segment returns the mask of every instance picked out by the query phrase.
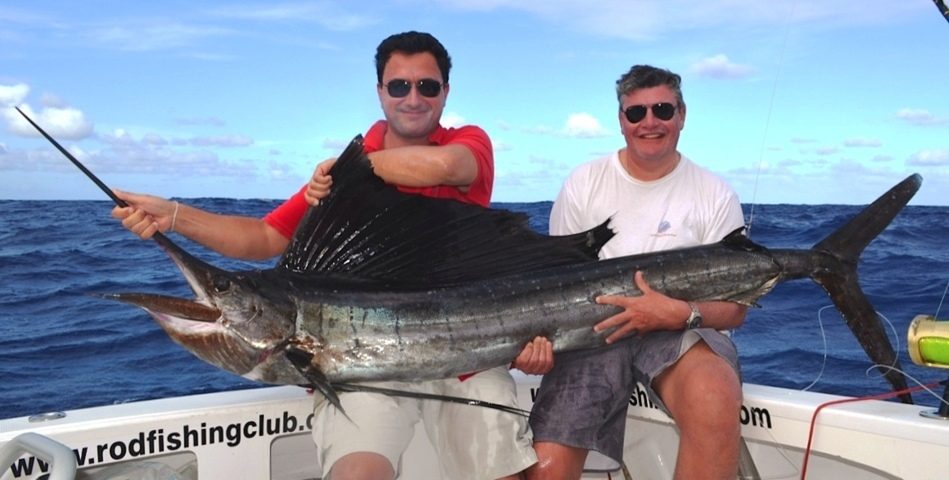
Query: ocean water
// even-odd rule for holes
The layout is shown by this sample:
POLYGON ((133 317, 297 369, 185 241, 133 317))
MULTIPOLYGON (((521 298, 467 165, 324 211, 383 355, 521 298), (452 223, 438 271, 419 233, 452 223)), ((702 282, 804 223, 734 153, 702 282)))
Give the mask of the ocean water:
MULTIPOLYGON (((109 201, 0 201, 0 418, 172 396, 261 386, 201 362, 175 343, 140 309, 94 296, 98 293, 145 292, 190 297, 191 292, 181 274, 153 242, 139 241, 109 216, 109 201)), ((888 384, 871 368, 868 360, 821 288, 807 279, 784 283, 764 297, 733 336, 739 348, 745 382, 858 396, 888 391, 888 384)), ((892 342, 897 343, 905 370, 925 383, 945 379, 946 372, 915 367, 904 350, 907 326, 916 314, 935 314, 949 279, 949 207, 909 206, 865 251, 859 267, 861 283, 872 303, 892 324, 892 342)), ((808 248, 860 210, 858 206, 757 205, 751 235, 756 242, 774 248, 808 248)), ((217 212, 261 216, 276 205, 276 200, 191 199, 187 202, 217 212)), ((268 268, 270 263, 251 263, 225 259, 176 235, 171 237, 188 251, 224 269, 268 268)), ((550 202, 495 205, 529 214, 532 228, 546 233, 550 202)), ((934 405, 936 400, 916 394, 917 403, 934 405)), ((946 305, 939 317, 949 317, 946 305)))

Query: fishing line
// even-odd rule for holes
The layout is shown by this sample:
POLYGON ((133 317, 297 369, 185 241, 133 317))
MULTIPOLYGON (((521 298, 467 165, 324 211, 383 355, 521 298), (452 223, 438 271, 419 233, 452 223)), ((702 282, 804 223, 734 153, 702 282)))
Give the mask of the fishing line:
POLYGON ((885 365, 873 365, 866 370, 865 374, 869 377, 873 369, 884 369, 898 372, 909 378, 912 382, 916 383, 919 387, 912 387, 917 391, 921 390, 926 392, 938 400, 938 402, 949 406, 949 402, 944 399, 942 395, 932 390, 931 387, 934 387, 944 382, 934 382, 925 384, 905 371, 896 367, 885 365))
POLYGON ((946 297, 949 292, 949 281, 947 281, 946 289, 944 291, 942 298, 941 298, 935 314, 932 318, 937 319, 939 318, 938 316, 940 312, 946 297))
MULTIPOLYGON (((901 336, 899 335, 893 322, 889 320, 887 316, 886 316, 880 312, 875 310, 876 314, 886 323, 890 330, 893 336, 895 347, 894 349, 898 357, 898 353, 902 351, 901 340, 901 336)), ((899 358, 894 358, 894 362, 898 361, 899 358)))
MULTIPOLYGON (((823 312, 828 309, 833 307, 831 304, 820 308, 818 312, 818 320, 821 333, 821 337, 823 344, 823 358, 820 371, 815 379, 808 385, 800 390, 802 391, 808 391, 816 385, 820 380, 825 372, 828 361, 828 349, 827 337, 822 317, 823 312)), ((883 314, 876 310, 876 314, 887 324, 895 340, 895 350, 898 354, 901 350, 901 343, 900 338, 893 323, 883 314)), ((887 366, 888 369, 903 372, 892 366, 887 366)), ((870 369, 875 368, 872 365, 870 369)))
POLYGON ((754 219, 754 214, 757 198, 757 194, 762 168, 764 161, 764 154, 771 123, 771 119, 779 80, 782 74, 789 35, 795 14, 796 2, 791 2, 790 12, 787 17, 786 26, 778 58, 777 71, 775 75, 769 100, 769 106, 767 114, 759 152, 759 157, 756 170, 750 205, 749 216, 746 228, 746 236, 751 239, 751 229, 754 219))
POLYGON ((822 341, 823 343, 823 358, 820 370, 817 376, 808 386, 804 387, 801 391, 808 391, 818 383, 824 372, 827 364, 828 354, 828 350, 827 337, 822 318, 823 311, 829 308, 832 308, 832 305, 827 305, 819 309, 818 314, 818 318, 822 341))
POLYGON ((361 384, 334 383, 330 385, 334 390, 342 392, 364 392, 377 393, 392 396, 431 400, 435 400, 494 409, 513 414, 526 417, 531 413, 527 410, 480 400, 453 396, 406 391, 365 385, 361 384))

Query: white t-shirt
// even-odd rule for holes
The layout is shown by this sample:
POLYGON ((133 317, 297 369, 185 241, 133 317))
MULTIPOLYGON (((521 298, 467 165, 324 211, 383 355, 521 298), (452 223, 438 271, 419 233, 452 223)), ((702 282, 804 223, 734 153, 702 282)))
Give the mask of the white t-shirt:
POLYGON ((600 259, 715 243, 745 223, 737 195, 722 179, 694 163, 683 155, 675 169, 661 179, 646 182, 635 179, 622 167, 617 151, 610 155, 582 165, 575 169, 565 182, 553 206, 550 216, 550 235, 563 235, 589 230, 608 219, 616 235, 600 250, 600 259))

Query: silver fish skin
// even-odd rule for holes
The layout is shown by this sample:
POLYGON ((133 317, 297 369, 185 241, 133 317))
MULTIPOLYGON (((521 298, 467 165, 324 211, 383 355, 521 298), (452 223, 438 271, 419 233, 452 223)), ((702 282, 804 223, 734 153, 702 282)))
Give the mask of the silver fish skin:
MULTIPOLYGON (((380 380, 413 381, 448 377, 510 363, 528 341, 539 334, 553 340, 556 352, 601 346, 608 331, 595 333, 592 326, 619 311, 616 307, 596 304, 595 297, 606 294, 641 295, 632 279, 635 271, 642 271, 649 286, 671 297, 691 301, 725 300, 751 305, 781 282, 809 276, 826 290, 875 365, 900 365, 875 311, 857 282, 856 267, 859 254, 890 222, 920 186, 921 178, 915 174, 896 186, 845 225, 809 250, 769 249, 754 243, 737 230, 718 244, 533 270, 438 288, 412 289, 332 275, 317 277, 273 270, 232 273, 217 269, 176 249, 167 250, 193 287, 203 308, 187 310, 188 301, 171 302, 165 297, 126 293, 112 298, 145 307, 173 339, 210 364, 254 380, 276 384, 311 384, 315 381, 328 383, 380 380), (305 351, 309 357, 310 376, 287 353, 305 351), (209 311, 220 311, 220 317, 211 322, 209 311)), ((894 389, 906 388, 903 377, 883 368, 894 389)))

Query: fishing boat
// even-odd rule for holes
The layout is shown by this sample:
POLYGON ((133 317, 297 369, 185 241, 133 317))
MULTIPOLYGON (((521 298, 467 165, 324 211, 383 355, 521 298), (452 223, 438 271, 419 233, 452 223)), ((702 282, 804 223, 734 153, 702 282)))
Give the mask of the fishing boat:
MULTIPOLYGON (((204 479, 267 478, 278 480, 320 479, 319 454, 310 434, 314 399, 311 391, 293 385, 176 397, 0 419, 0 480, 41 479, 204 479)), ((765 479, 944 479, 949 475, 949 385, 945 385, 940 408, 905 404, 878 398, 859 398, 745 383, 740 417, 743 442, 741 477, 765 479)), ((593 467, 584 472, 583 479, 672 479, 677 454, 678 434, 673 420, 649 400, 641 386, 629 398, 623 468, 609 470, 593 467)), ((914 363, 935 368, 949 368, 949 323, 919 315, 909 327, 908 342, 914 363)), ((435 451, 419 425, 401 465, 400 479, 442 480, 435 451)), ((529 411, 541 378, 515 373, 519 406, 529 411)), ((949 20, 949 8, 944 0, 933 0, 942 15, 949 20)))
MULTIPOLYGON (((284 386, 186 396, 58 412, 39 412, 31 416, 0 420, 0 480, 27 479, 228 479, 232 478, 313 479, 321 477, 318 450, 310 434, 314 396, 311 392, 281 377, 270 383, 289 384, 284 386)), ((877 399, 861 399, 747 383, 740 413, 743 437, 741 467, 743 478, 937 479, 949 473, 949 406, 937 410, 877 399)), ((643 388, 638 388, 629 399, 623 468, 599 468, 591 461, 585 479, 635 478, 660 479, 673 477, 679 437, 674 422, 649 399, 643 388)), ((909 328, 910 356, 920 365, 949 368, 949 322, 938 322, 932 317, 918 317, 909 328)), ((875 228, 860 228, 870 233, 852 258, 893 219, 920 186, 921 178, 914 174, 862 211, 837 232, 856 230, 872 219, 875 228)), ((437 457, 421 426, 401 464, 401 479, 441 479, 437 457)), ((341 155, 334 168, 344 165, 379 183, 379 189, 389 189, 373 176, 357 142, 357 154, 341 155)), ((517 379, 519 407, 530 411, 540 378, 520 375, 517 379)), ((155 235, 175 262, 184 252, 168 239, 155 235)), ((817 246, 830 251, 842 235, 835 232, 817 246)), ((337 176, 336 193, 355 186, 349 177, 337 176)), ((329 385, 325 377, 311 383, 325 394, 329 385)), ((214 310, 217 322, 227 320, 221 311, 214 310)), ((61 149, 72 162, 81 165, 71 154, 61 149)), ((189 269, 177 262, 188 279, 189 269)), ((194 312, 212 311, 206 306, 194 312)))
MULTIPOLYGON (((313 394, 301 387, 281 386, 136 402, 0 420, 0 480, 93 478, 98 479, 199 479, 266 478, 277 480, 320 479, 319 457, 311 436, 313 394)), ((944 479, 949 472, 949 406, 936 409, 873 398, 865 399, 746 383, 740 417, 747 455, 741 464, 744 478, 779 479, 944 479)), ((672 479, 678 440, 674 422, 648 399, 641 387, 630 398, 624 454, 625 470, 587 470, 583 479, 672 479)), ((917 364, 949 369, 949 322, 940 322, 929 316, 918 316, 910 326, 908 336, 911 356, 917 364)), ((442 480, 433 448, 420 425, 403 460, 400 479, 442 480)), ((520 407, 530 409, 540 377, 516 374, 520 407)))
MULTIPOLYGON (((27 479, 211 479, 238 478, 315 479, 321 476, 317 447, 311 438, 313 393, 281 378, 284 386, 186 396, 58 412, 39 412, 31 416, 0 420, 0 480, 27 479)), ((740 415, 743 437, 741 466, 743 478, 937 479, 949 474, 949 409, 915 406, 876 399, 861 399, 747 383, 740 415)), ((636 478, 661 479, 673 477, 679 437, 674 423, 639 387, 629 399, 623 469, 598 468, 592 461, 584 479, 636 478)), ((949 323, 922 316, 912 323, 908 337, 913 360, 922 365, 949 368, 949 323)), ((921 179, 914 174, 850 220, 842 230, 852 230, 870 217, 877 222, 869 238, 880 232, 918 189, 921 179)), ((400 479, 442 479, 434 450, 420 426, 403 460, 400 479)), ((540 378, 520 375, 517 379, 519 407, 530 410, 540 378)), ((155 237, 167 251, 180 252, 166 237, 155 237)), ((353 187, 339 177, 335 192, 353 187)), ((371 177, 371 170, 363 167, 365 177, 371 177)), ((80 162, 61 149, 78 166, 80 162)))

